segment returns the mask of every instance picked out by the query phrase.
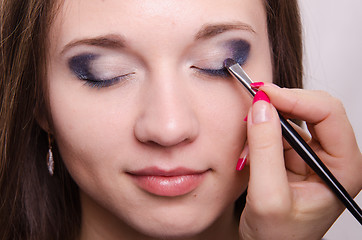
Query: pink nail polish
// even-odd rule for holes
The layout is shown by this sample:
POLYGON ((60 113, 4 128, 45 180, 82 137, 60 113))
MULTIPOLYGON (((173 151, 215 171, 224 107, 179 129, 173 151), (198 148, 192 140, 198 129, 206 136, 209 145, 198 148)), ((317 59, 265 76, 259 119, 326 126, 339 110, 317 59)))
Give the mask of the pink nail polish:
POLYGON ((269 121, 271 118, 271 114, 270 101, 267 95, 262 91, 258 91, 254 97, 252 111, 252 122, 253 124, 257 124, 269 121))
POLYGON ((248 114, 244 119, 243 121, 247 122, 248 116, 248 114))
POLYGON ((262 91, 258 91, 255 95, 253 100, 253 104, 258 101, 262 100, 267 102, 270 103, 270 100, 268 96, 262 91))
POLYGON ((264 86, 264 82, 253 82, 255 83, 251 83, 250 85, 253 89, 257 89, 263 86, 264 86))
POLYGON ((239 159, 237 163, 236 169, 237 171, 241 171, 245 166, 247 161, 247 157, 245 155, 243 158, 239 158, 239 159))

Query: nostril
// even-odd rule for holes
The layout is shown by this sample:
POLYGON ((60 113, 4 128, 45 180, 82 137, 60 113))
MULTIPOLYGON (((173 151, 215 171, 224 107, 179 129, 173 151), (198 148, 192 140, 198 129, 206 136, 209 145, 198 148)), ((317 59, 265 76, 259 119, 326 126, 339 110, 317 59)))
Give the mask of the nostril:
POLYGON ((189 142, 189 141, 192 136, 188 130, 179 128, 178 131, 174 131, 166 128, 161 129, 162 125, 158 130, 154 129, 150 131, 147 131, 147 130, 142 133, 138 132, 138 134, 136 134, 137 139, 141 142, 148 145, 153 146, 171 147, 177 145, 178 145, 189 142))
POLYGON ((158 114, 157 118, 150 114, 151 115, 145 116, 136 122, 136 125, 134 130, 134 134, 137 140, 142 143, 151 146, 171 147, 192 142, 198 134, 198 126, 197 121, 193 115, 184 115, 176 119, 174 118, 160 117, 158 114))
POLYGON ((184 144, 186 144, 190 142, 188 138, 186 138, 180 141, 164 142, 156 141, 152 141, 154 140, 148 141, 142 142, 142 143, 147 145, 151 147, 164 147, 164 148, 168 147, 177 146, 175 145, 180 146, 184 144))

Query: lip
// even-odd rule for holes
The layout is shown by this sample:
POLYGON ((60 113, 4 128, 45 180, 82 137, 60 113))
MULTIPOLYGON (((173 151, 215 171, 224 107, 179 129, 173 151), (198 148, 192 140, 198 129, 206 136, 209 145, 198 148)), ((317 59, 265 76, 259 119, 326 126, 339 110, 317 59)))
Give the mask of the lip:
POLYGON ((138 187, 154 195, 170 197, 182 196, 191 192, 195 189, 200 185, 209 169, 201 171, 184 168, 178 168, 170 170, 163 170, 159 168, 155 167, 147 168, 135 171, 128 172, 138 187))

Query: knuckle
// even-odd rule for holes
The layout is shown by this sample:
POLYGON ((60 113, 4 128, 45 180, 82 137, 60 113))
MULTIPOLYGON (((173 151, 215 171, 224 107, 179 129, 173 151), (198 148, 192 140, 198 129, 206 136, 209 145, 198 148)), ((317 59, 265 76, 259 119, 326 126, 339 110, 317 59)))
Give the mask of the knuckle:
POLYGON ((323 98, 330 99, 328 98, 333 98, 331 94, 323 90, 314 90, 315 93, 319 96, 323 98))
POLYGON ((343 103, 339 98, 335 97, 329 93, 325 91, 321 90, 314 90, 314 91, 322 100, 322 101, 327 104, 323 104, 328 107, 327 108, 330 113, 333 112, 337 112, 340 114, 345 114, 345 109, 343 103))
POLYGON ((333 97, 331 97, 331 102, 332 106, 336 108, 337 110, 342 111, 344 112, 344 108, 345 109, 343 104, 341 100, 337 98, 333 97))
POLYGON ((331 96, 330 96, 328 100, 329 101, 330 111, 331 112, 333 112, 344 115, 346 114, 344 106, 341 100, 335 97, 331 96))
POLYGON ((268 196, 267 198, 259 199, 253 202, 252 206, 254 213, 261 217, 264 217, 272 219, 281 218, 288 216, 291 212, 290 204, 288 200, 277 194, 273 194, 272 196, 268 196))
POLYGON ((321 90, 315 90, 315 91, 317 94, 319 96, 331 105, 334 106, 336 106, 340 108, 344 108, 341 100, 335 97, 329 93, 325 91, 321 90))

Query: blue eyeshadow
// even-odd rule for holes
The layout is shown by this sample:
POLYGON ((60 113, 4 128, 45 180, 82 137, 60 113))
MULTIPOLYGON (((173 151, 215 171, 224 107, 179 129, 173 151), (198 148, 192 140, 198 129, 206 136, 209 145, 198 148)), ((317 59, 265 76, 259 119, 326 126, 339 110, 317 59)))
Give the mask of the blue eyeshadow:
POLYGON ((96 59, 99 56, 92 54, 80 54, 82 55, 75 56, 70 59, 68 63, 69 68, 70 68, 79 79, 86 80, 92 80, 96 79, 94 75, 90 72, 91 67, 90 65, 92 61, 96 59))
MULTIPOLYGON (((226 43, 225 46, 228 52, 229 50, 231 54, 230 58, 231 58, 241 65, 243 65, 246 61, 249 55, 250 49, 250 44, 247 42, 243 40, 234 40, 226 43)), ((222 77, 226 77, 230 76, 229 72, 228 71, 225 67, 223 67, 219 69, 201 69, 203 72, 209 75, 213 76, 222 77)))
POLYGON ((229 47, 232 53, 232 59, 234 60, 241 65, 243 65, 246 61, 249 55, 250 49, 250 44, 243 40, 235 40, 228 43, 229 47))

